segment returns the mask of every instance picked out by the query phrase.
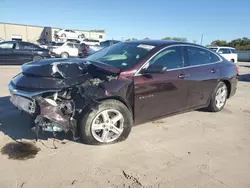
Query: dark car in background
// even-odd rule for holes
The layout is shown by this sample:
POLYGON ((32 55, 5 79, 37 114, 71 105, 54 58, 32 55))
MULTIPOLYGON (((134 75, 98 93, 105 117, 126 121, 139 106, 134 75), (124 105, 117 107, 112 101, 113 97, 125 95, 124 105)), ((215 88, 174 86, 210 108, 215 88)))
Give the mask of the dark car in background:
POLYGON ((22 72, 13 78, 9 85, 12 103, 21 109, 31 114, 36 124, 34 130, 38 135, 39 129, 52 132, 61 131, 67 132, 72 131, 74 136, 79 136, 84 143, 93 144, 113 143, 127 138, 133 125, 154 119, 163 116, 196 109, 204 108, 212 112, 218 112, 222 110, 228 99, 236 93, 238 78, 238 67, 211 50, 199 45, 187 43, 170 41, 146 41, 121 42, 103 49, 84 59, 52 59, 29 63, 22 66, 22 72))
POLYGON ((5 42, 0 42, 0 64, 12 65, 21 64, 31 61, 36 61, 41 60, 46 58, 50 58, 52 57, 52 53, 50 51, 32 43, 19 41, 3 41, 5 42))

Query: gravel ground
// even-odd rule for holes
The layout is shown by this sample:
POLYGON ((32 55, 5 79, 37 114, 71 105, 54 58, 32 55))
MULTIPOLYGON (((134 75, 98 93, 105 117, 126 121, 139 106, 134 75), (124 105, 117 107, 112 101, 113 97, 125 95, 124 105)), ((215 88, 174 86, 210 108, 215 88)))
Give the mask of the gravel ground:
MULTIPOLYGON (((250 170, 250 63, 239 63, 241 76, 236 95, 228 101, 224 110, 219 113, 211 113, 199 111, 190 112, 166 118, 134 127, 130 136, 126 141, 114 145, 98 146, 90 146, 71 141, 69 136, 62 136, 54 141, 55 149, 53 145, 53 136, 45 134, 40 142, 34 143, 34 136, 29 129, 28 118, 15 110, 8 100, 7 84, 12 77, 20 71, 20 66, 0 66, 0 148, 13 141, 13 139, 25 141, 32 144, 33 158, 22 160, 9 159, 7 155, 0 154, 0 188, 35 188, 61 188, 72 187, 76 188, 91 187, 114 187, 131 188, 135 187, 190 188, 250 188, 250 182, 249 176, 250 170)), ((8 150, 15 150, 16 145, 11 145, 8 150)))

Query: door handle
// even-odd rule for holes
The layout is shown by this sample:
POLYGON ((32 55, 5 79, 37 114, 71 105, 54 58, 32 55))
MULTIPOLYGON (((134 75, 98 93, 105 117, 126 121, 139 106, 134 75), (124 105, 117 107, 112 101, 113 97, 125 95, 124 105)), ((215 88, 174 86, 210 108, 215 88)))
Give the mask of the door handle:
POLYGON ((211 72, 212 73, 216 73, 218 71, 216 69, 212 69, 211 72))
POLYGON ((189 77, 191 75, 189 74, 181 74, 177 77, 180 79, 184 79, 185 77, 189 77))

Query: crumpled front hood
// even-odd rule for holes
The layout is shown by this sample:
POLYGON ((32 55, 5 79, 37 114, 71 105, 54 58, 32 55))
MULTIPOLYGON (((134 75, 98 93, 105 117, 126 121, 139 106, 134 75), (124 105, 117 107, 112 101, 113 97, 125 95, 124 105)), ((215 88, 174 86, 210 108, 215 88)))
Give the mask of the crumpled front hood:
POLYGON ((70 87, 84 82, 89 79, 95 78, 101 76, 113 75, 117 75, 120 71, 119 69, 112 67, 102 63, 97 62, 93 62, 87 61, 83 59, 71 58, 73 59, 47 59, 35 62, 31 62, 27 63, 22 66, 22 73, 21 73, 12 79, 12 84, 21 89, 26 89, 25 88, 33 90, 60 89, 70 87))
POLYGON ((91 62, 81 59, 46 59, 41 61, 25 63, 22 67, 22 73, 28 75, 40 77, 45 77, 66 78, 76 78, 89 71, 88 69, 92 67, 90 66, 94 66, 100 68, 101 68, 105 71, 107 71, 113 73, 117 73, 120 71, 117 69, 101 63, 91 62))

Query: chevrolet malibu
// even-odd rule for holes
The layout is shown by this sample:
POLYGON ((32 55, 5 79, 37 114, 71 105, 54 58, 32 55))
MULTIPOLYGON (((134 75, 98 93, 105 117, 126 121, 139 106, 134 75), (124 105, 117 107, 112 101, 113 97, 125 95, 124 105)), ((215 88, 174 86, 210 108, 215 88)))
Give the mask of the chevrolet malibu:
POLYGON ((20 109, 28 113, 33 117, 34 123, 32 129, 38 137, 40 130, 55 132, 72 132, 75 139, 79 138, 83 143, 92 144, 102 144, 118 142, 126 139, 130 133, 132 126, 155 118, 190 110, 204 108, 212 112, 218 112, 222 110, 228 99, 236 93, 238 77, 238 67, 212 51, 202 46, 183 42, 146 40, 142 41, 122 42, 103 49, 85 59, 50 59, 26 63, 22 67, 22 72, 14 77, 8 85, 11 96, 10 101, 20 109))

